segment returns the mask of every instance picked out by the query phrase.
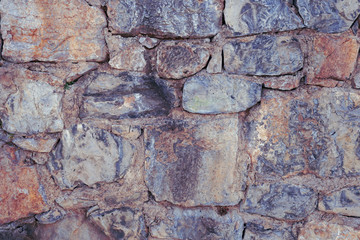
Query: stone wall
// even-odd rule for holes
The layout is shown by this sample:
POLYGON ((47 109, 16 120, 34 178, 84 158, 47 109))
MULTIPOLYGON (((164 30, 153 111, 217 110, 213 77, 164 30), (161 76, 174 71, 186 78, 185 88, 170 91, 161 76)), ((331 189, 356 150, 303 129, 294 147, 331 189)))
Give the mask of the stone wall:
POLYGON ((155 0, 0 0, 1 26, 0 103, 0 239, 227 239, 232 240, 249 239, 360 239, 360 98, 359 25, 360 3, 356 0, 155 0))

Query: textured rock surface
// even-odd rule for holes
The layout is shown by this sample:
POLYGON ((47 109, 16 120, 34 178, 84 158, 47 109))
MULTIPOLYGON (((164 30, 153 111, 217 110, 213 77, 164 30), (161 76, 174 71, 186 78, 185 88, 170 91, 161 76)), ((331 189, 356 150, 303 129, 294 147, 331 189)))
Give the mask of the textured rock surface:
POLYGON ((317 203, 317 194, 312 189, 300 186, 285 184, 269 184, 265 183, 260 185, 253 185, 249 187, 244 205, 242 206, 242 210, 248 212, 281 219, 294 220, 300 220, 306 217, 314 211, 317 203))
POLYGON ((303 54, 297 39, 286 36, 277 37, 269 35, 258 35, 260 36, 236 40, 232 40, 225 44, 223 49, 224 61, 224 68, 229 73, 235 74, 258 75, 277 75, 293 73, 299 70, 303 67, 303 54))
POLYGON ((23 149, 31 151, 47 153, 51 151, 58 140, 59 139, 55 137, 37 138, 29 138, 17 137, 12 140, 13 143, 19 147, 23 149))
POLYGON ((351 74, 354 70, 360 45, 355 38, 346 36, 342 37, 336 37, 324 35, 318 35, 313 38, 310 45, 308 61, 309 61, 309 66, 307 72, 307 83, 309 84, 332 87, 334 80, 338 80, 343 81, 349 79, 351 74))
POLYGON ((266 1, 240 0, 227 0, 225 7, 224 14, 226 25, 233 31, 235 35, 243 35, 261 33, 273 31, 280 31, 291 30, 304 27, 301 21, 301 18, 297 16, 293 9, 290 8, 285 1, 281 0, 266 1))
POLYGON ((243 227, 244 223, 237 210, 233 209, 220 214, 212 209, 184 209, 176 207, 166 208, 158 206, 146 205, 145 212, 147 218, 147 222, 150 222, 150 235, 157 239, 212 239, 217 240, 224 239, 235 240, 242 239, 243 227))
POLYGON ((131 143, 104 130, 90 127, 83 124, 78 124, 69 129, 64 130, 62 136, 60 144, 56 148, 53 153, 53 157, 49 166, 52 170, 52 173, 61 188, 73 188, 82 183, 88 185, 92 185, 98 182, 111 182, 119 178, 123 177, 132 162, 133 155, 135 150, 131 143))
POLYGON ((48 210, 48 206, 45 202, 44 196, 41 195, 42 191, 42 187, 39 181, 39 177, 35 167, 26 165, 20 151, 13 147, 5 145, 0 148, 0 174, 2 183, 0 186, 0 224, 2 224, 43 212, 48 210))
POLYGON ((335 224, 331 224, 327 222, 308 222, 302 229, 299 235, 298 240, 306 240, 310 239, 325 240, 336 240, 340 239, 353 240, 359 239, 360 235, 360 231, 353 228, 341 225, 335 224))
POLYGON ((90 7, 85 1, 79 0, 63 0, 54 2, 49 0, 44 1, 42 0, 31 1, 21 0, 5 0, 0 2, 1 20, 1 31, 4 42, 2 56, 6 59, 16 62, 41 61, 101 61, 105 60, 106 54, 106 46, 102 31, 106 24, 106 20, 104 12, 100 9, 95 7, 90 7))
POLYGON ((113 33, 132 35, 143 34, 153 35, 159 37, 173 37, 194 38, 212 36, 216 34, 220 31, 222 20, 223 1, 219 0, 206 0, 202 1, 192 0, 188 1, 180 0, 163 0, 154 2, 149 0, 126 0, 124 1, 110 0, 107 5, 107 13, 109 17, 109 25, 113 33))
POLYGON ((138 138, 141 135, 142 131, 140 127, 139 126, 123 125, 112 125, 111 130, 112 128, 112 133, 120 136, 125 138, 134 140, 138 138))
POLYGON ((246 179, 246 164, 237 159, 238 144, 240 144, 237 137, 238 125, 238 121, 235 116, 223 119, 214 119, 209 121, 194 123, 190 121, 174 121, 160 127, 150 127, 145 130, 146 152, 147 161, 145 166, 146 176, 146 183, 150 191, 155 197, 157 201, 167 201, 188 206, 201 205, 234 205, 238 203, 243 196, 242 190, 246 179))
POLYGON ((290 233, 292 232, 287 229, 281 229, 283 230, 277 229, 270 229, 263 226, 255 223, 249 222, 250 223, 246 223, 246 229, 244 235, 244 240, 284 240, 284 239, 289 240, 293 240, 297 239, 290 233))
POLYGON ((209 59, 210 55, 207 49, 199 45, 196 45, 185 42, 163 42, 157 49, 157 57, 156 68, 159 76, 163 78, 178 79, 190 76, 198 72, 205 67, 209 59))
POLYGON ((183 90, 183 108, 187 111, 194 113, 210 114, 227 113, 244 111, 259 102, 261 98, 261 85, 259 84, 242 79, 241 76, 234 76, 222 74, 220 75, 215 75, 203 74, 191 77, 186 81, 183 90))
POLYGON ((85 77, 91 81, 85 92, 83 105, 80 112, 80 118, 106 118, 111 119, 128 118, 132 118, 148 116, 155 116, 167 114, 169 110, 169 104, 165 99, 161 90, 157 85, 154 77, 149 76, 138 73, 124 72, 107 69, 103 69, 96 71, 85 77))
POLYGON ((334 213, 345 215, 347 216, 360 217, 360 186, 353 186, 333 193, 326 196, 319 202, 319 210, 334 213))
POLYGON ((335 0, 320 1, 312 0, 298 0, 297 4, 300 14, 304 20, 305 26, 314 29, 321 32, 330 33, 336 33, 343 32, 349 29, 359 15, 360 13, 360 3, 356 0, 339 1, 335 0))
POLYGON ((288 75, 276 77, 269 77, 265 79, 264 83, 264 87, 269 88, 283 90, 291 90, 296 88, 299 87, 302 76, 302 74, 296 74, 295 76, 293 75, 288 75))

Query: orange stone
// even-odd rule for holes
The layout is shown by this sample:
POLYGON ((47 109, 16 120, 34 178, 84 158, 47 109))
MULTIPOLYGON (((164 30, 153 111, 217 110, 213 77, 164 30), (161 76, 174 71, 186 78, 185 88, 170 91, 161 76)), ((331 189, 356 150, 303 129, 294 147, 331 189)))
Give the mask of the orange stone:
POLYGON ((4 145, 0 150, 0 175, 1 179, 0 190, 0 224, 7 223, 22 218, 28 217, 33 214, 37 214, 48 210, 48 206, 46 205, 42 196, 39 191, 40 185, 36 169, 32 166, 26 166, 22 160, 21 155, 15 147, 4 145))
POLYGON ((323 240, 341 239, 352 240, 356 240, 360 239, 360 231, 350 227, 336 224, 332 224, 327 222, 315 222, 314 221, 307 223, 301 230, 298 239, 299 240, 308 240, 312 239, 323 240))

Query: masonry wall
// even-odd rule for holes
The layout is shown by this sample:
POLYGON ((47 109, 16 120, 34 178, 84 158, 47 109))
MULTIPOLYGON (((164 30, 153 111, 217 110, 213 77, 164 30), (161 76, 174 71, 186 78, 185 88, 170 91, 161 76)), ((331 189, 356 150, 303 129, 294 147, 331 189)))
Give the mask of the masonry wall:
POLYGON ((237 239, 360 239, 360 65, 359 61, 360 35, 359 26, 360 2, 355 0, 175 0, 0 0, 1 28, 0 96, 0 239, 237 239))

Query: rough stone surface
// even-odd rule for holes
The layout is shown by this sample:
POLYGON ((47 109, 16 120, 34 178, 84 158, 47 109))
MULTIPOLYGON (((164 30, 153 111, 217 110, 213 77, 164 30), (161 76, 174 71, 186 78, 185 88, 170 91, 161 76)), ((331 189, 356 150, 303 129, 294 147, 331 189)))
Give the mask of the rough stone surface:
POLYGON ((181 204, 185 206, 206 205, 234 205, 238 203, 243 196, 242 192, 246 178, 246 164, 237 159, 237 150, 239 142, 237 137, 238 125, 237 117, 233 116, 228 118, 195 123, 188 121, 175 120, 161 127, 150 127, 145 129, 146 155, 147 158, 145 167, 146 175, 146 183, 150 191, 155 197, 157 201, 168 201, 172 203, 181 204))
POLYGON ((309 66, 307 70, 307 83, 310 84, 331 87, 333 87, 333 80, 343 81, 349 79, 354 70, 360 45, 359 44, 356 39, 350 36, 338 37, 323 35, 314 36, 310 45, 308 61, 309 62, 309 66))
POLYGON ((256 167, 256 171, 262 176, 270 176, 274 175, 285 176, 289 174, 315 172, 322 176, 352 176, 360 174, 358 149, 359 143, 359 109, 360 99, 358 93, 352 89, 307 87, 288 93, 276 91, 264 91, 263 97, 260 106, 252 111, 247 119, 248 125, 247 138, 249 142, 248 151, 256 167))
POLYGON ((304 27, 302 23, 301 18, 297 16, 293 9, 290 8, 285 1, 281 0, 266 1, 240 0, 227 0, 225 7, 224 14, 226 25, 232 30, 235 35, 243 35, 261 33, 273 31, 282 31, 291 30, 304 27))
POLYGON ((161 43, 157 49, 157 55, 156 68, 159 76, 163 78, 178 79, 190 76, 198 72, 205 67, 207 63, 210 56, 209 51, 205 48, 200 45, 191 44, 186 42, 176 42, 165 42, 161 43))
POLYGON ((269 35, 258 35, 260 36, 237 40, 232 40, 225 44, 223 49, 224 61, 224 68, 229 73, 235 74, 258 75, 279 75, 293 73, 299 70, 303 67, 303 55, 299 41, 295 38, 284 36, 277 37, 269 35))
POLYGON ((261 98, 261 85, 259 84, 242 79, 241 76, 234 76, 222 74, 214 75, 205 74, 201 75, 197 75, 189 78, 185 83, 183 90, 183 108, 187 111, 194 113, 210 114, 227 113, 244 111, 259 102, 261 98))
POLYGON ((360 13, 360 3, 356 0, 339 1, 335 0, 320 1, 312 0, 298 0, 297 4, 300 14, 304 20, 306 27, 314 29, 321 32, 328 33, 338 33, 343 32, 349 29, 359 15, 360 13))
POLYGON ((325 196, 323 198, 319 203, 319 210, 328 212, 333 213, 356 217, 360 217, 360 186, 353 186, 333 193, 325 196))
POLYGON ((211 239, 218 240, 222 239, 237 240, 241 240, 243 231, 244 223, 238 211, 234 209, 224 211, 219 213, 211 209, 200 209, 196 208, 190 209, 184 209, 176 207, 166 208, 157 206, 147 205, 145 209, 147 220, 150 224, 150 227, 149 231, 151 236, 157 239, 211 239))
POLYGON ((208 73, 221 73, 222 71, 222 61, 223 63, 222 54, 222 50, 214 52, 211 55, 211 59, 209 61, 206 69, 208 73))
POLYGON ((46 211, 49 209, 42 194, 42 187, 40 184, 38 174, 34 166, 27 166, 24 162, 24 160, 21 156, 21 152, 15 148, 5 145, 0 148, 0 173, 2 184, 0 184, 0 224, 2 224, 13 221, 46 211))
POLYGON ((35 217, 37 221, 41 224, 52 224, 63 219, 66 214, 66 212, 60 208, 58 209, 52 209, 47 212, 40 214, 36 215, 35 217))
POLYGON ((80 118, 106 118, 110 119, 129 118, 135 118, 139 117, 164 115, 168 113, 170 107, 159 87, 157 86, 155 77, 148 76, 138 73, 124 72, 107 69, 103 69, 91 73, 90 75, 86 76, 91 82, 85 92, 83 105, 80 111, 80 118))
POLYGON ((360 88, 360 64, 357 64, 355 69, 352 75, 352 84, 354 88, 360 88))
POLYGON ((112 125, 111 130, 112 128, 112 133, 120 136, 125 138, 134 140, 138 138, 141 135, 142 131, 140 127, 139 126, 123 125, 112 125))
POLYGON ((103 28, 106 27, 106 18, 104 13, 101 9, 94 7, 90 7, 85 1, 79 0, 63 0, 54 2, 49 0, 38 0, 34 1, 20 0, 4 0, 0 2, 1 20, 1 31, 4 44, 2 54, 3 58, 16 62, 41 61, 101 61, 105 60, 106 54, 106 47, 104 37, 102 33, 103 28))
POLYGON ((180 0, 163 0, 154 2, 150 0, 127 0, 123 1, 109 0, 107 7, 107 13, 109 17, 109 26, 113 33, 132 35, 143 34, 156 36, 161 38, 168 37, 196 38, 216 35, 220 30, 222 23, 222 19, 223 1, 219 0, 206 0, 202 1, 192 0, 188 1, 180 0))
POLYGON ((249 222, 247 223, 246 224, 246 229, 244 235, 244 240, 295 240, 296 238, 292 235, 290 230, 288 229, 275 229, 267 228, 259 224, 249 222))
POLYGON ((146 37, 144 36, 145 37, 140 37, 138 41, 145 47, 149 49, 151 49, 157 46, 160 42, 160 40, 155 38, 146 37))
POLYGON ((145 48, 138 42, 137 38, 126 38, 119 36, 106 35, 106 41, 109 49, 110 57, 109 65, 114 68, 121 70, 132 71, 144 72, 146 67, 145 52, 145 48))
POLYGON ((260 185, 251 185, 248 190, 246 199, 241 209, 249 213, 253 213, 280 219, 293 220, 300 220, 306 217, 314 211, 317 203, 317 193, 311 189, 305 187, 287 184, 280 184, 278 183, 272 184, 265 183, 260 185))
POLYGON ((324 240, 338 240, 342 239, 351 240, 356 240, 360 238, 360 231, 350 227, 336 224, 331 224, 327 222, 312 222, 314 221, 307 223, 301 230, 299 235, 298 240, 307 240, 311 239, 324 240))
POLYGON ((62 136, 60 144, 56 148, 53 153, 53 157, 49 166, 51 168, 53 176, 56 178, 58 185, 62 188, 73 188, 82 183, 90 186, 98 182, 111 182, 124 176, 132 161, 133 155, 135 150, 133 145, 129 142, 122 138, 115 136, 104 130, 90 127, 83 124, 78 124, 69 129, 64 130, 62 136))
POLYGON ((51 151, 58 140, 58 138, 56 137, 52 137, 40 138, 42 137, 34 138, 29 138, 17 137, 12 140, 14 144, 23 149, 31 151, 47 153, 51 151))
POLYGON ((303 78, 302 74, 298 74, 294 75, 288 75, 276 77, 267 77, 264 82, 264 87, 269 88, 283 90, 291 90, 296 88, 299 87, 302 76, 303 78))

